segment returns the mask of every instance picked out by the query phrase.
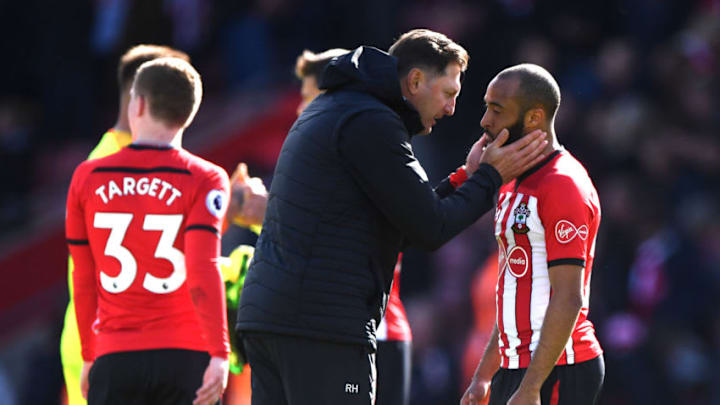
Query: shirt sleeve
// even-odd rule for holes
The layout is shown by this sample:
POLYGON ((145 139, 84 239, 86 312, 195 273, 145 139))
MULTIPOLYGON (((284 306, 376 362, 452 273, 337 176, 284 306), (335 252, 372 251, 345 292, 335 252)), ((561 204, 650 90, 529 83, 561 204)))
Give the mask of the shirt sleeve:
POLYGON ((192 301, 209 348, 211 356, 227 358, 230 351, 224 286, 219 265, 220 247, 220 233, 229 200, 229 179, 223 171, 213 175, 201 185, 189 211, 184 242, 184 247, 188 286, 192 301))
POLYGON ((186 230, 190 230, 197 229, 204 230, 221 235, 230 198, 229 185, 229 178, 225 172, 218 168, 218 172, 207 174, 208 178, 203 181, 199 187, 195 198, 189 210, 186 226, 186 230))
POLYGON ((549 192, 544 196, 540 212, 541 218, 546 230, 546 240, 548 267, 559 265, 570 264, 585 267, 589 252, 587 251, 589 231, 593 218, 593 213, 591 208, 582 192, 570 178, 564 178, 557 181, 554 187, 548 188, 549 192))
POLYGON ((84 361, 94 361, 94 334, 92 330, 92 326, 96 318, 97 310, 97 290, 94 260, 89 245, 80 188, 81 169, 75 171, 68 194, 66 209, 66 239, 74 265, 72 273, 72 291, 78 328, 81 344, 81 354, 84 361))

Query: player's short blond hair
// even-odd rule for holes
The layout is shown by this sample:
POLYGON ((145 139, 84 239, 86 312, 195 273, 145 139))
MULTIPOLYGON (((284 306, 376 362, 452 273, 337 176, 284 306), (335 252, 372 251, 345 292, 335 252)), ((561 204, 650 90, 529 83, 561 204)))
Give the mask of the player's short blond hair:
POLYGON ((202 98, 202 83, 199 73, 187 62, 181 59, 172 57, 156 59, 143 63, 136 73, 132 88, 136 95, 144 97, 147 101, 151 116, 172 128, 184 128, 189 125, 197 111, 202 98))

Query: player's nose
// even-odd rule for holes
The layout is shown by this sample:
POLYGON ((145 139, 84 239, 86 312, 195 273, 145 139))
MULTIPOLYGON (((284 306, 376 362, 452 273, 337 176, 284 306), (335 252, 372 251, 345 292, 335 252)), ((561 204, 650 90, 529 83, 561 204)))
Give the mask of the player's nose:
POLYGON ((484 113, 481 119, 480 124, 482 128, 488 129, 489 123, 489 119, 487 119, 487 113, 484 113))

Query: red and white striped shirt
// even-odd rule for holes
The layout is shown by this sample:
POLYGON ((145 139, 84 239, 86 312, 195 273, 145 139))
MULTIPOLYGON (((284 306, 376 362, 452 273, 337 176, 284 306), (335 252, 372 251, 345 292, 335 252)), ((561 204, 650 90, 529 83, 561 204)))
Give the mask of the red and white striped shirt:
POLYGON ((569 152, 562 150, 554 153, 537 167, 502 187, 499 194, 495 217, 495 234, 499 247, 499 271, 496 293, 496 307, 501 367, 512 369, 528 367, 533 353, 537 346, 552 291, 548 271, 549 267, 566 264, 578 265, 584 268, 583 287, 583 304, 576 324, 557 365, 573 364, 593 359, 602 353, 593 325, 588 319, 591 272, 595 248, 596 235, 600 221, 600 205, 596 190, 583 166, 569 152))

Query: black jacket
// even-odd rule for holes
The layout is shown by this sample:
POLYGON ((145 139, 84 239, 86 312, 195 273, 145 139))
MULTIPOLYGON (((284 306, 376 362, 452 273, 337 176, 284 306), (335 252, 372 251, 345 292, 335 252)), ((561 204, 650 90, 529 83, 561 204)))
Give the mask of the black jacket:
POLYGON ((375 48, 363 47, 331 61, 320 83, 328 91, 314 100, 294 123, 282 148, 271 186, 265 221, 243 289, 236 328, 239 332, 256 331, 295 335, 331 341, 375 345, 375 330, 381 318, 391 286, 394 264, 404 241, 426 249, 436 249, 493 208, 493 198, 501 183, 500 175, 490 165, 483 165, 457 190, 444 186, 447 196, 443 199, 430 186, 424 171, 412 152, 409 136, 422 130, 419 114, 401 95, 395 58, 375 48))

